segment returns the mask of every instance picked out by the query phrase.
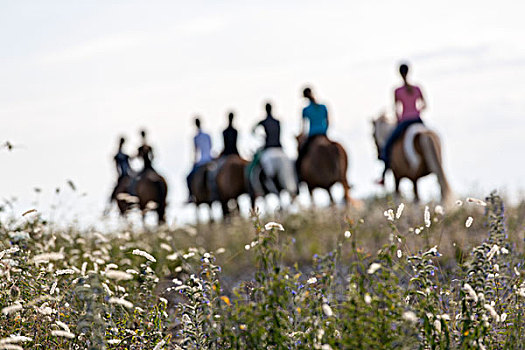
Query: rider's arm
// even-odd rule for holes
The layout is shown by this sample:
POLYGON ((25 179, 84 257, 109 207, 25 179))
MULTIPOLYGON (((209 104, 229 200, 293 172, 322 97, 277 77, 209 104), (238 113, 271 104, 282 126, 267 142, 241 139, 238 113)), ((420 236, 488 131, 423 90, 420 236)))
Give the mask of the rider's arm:
POLYGON ((394 107, 394 113, 396 117, 396 120, 399 120, 401 116, 401 113, 400 108, 401 104, 397 97, 396 93, 394 91, 394 104, 393 109, 394 107))
POLYGON ((327 107, 325 105, 326 113, 326 122, 328 128, 329 125, 329 112, 327 107))
POLYGON ((198 154, 197 144, 194 139, 194 144, 193 159, 193 160, 194 165, 197 161, 197 152, 198 154))
POLYGON ((425 110, 427 108, 427 104, 422 92, 420 88, 418 88, 418 89, 420 93, 420 98, 419 98, 421 102, 420 105, 419 111, 421 112, 425 110))
POLYGON ((305 111, 303 108, 301 122, 300 134, 306 134, 306 122, 307 118, 305 112, 305 111))

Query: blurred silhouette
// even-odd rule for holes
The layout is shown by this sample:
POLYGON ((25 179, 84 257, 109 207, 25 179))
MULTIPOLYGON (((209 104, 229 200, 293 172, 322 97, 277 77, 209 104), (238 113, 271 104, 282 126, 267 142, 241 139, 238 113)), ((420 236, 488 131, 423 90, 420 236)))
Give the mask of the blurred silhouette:
POLYGON ((154 157, 152 148, 147 141, 146 136, 146 131, 141 129, 140 134, 142 142, 141 146, 138 148, 137 157, 137 158, 141 158, 143 161, 143 172, 147 169, 152 169, 152 161, 154 157))
POLYGON ((405 132, 407 128, 414 124, 424 124, 420 117, 421 112, 426 108, 426 102, 419 87, 409 83, 407 79, 409 68, 407 64, 401 64, 399 68, 399 72, 403 81, 403 85, 395 90, 394 95, 394 107, 397 120, 397 125, 388 138, 385 143, 379 154, 379 158, 384 161, 385 167, 381 177, 377 183, 384 186, 384 179, 387 171, 390 167, 392 146, 405 132))
POLYGON ((203 132, 201 126, 201 122, 199 118, 195 118, 194 122, 197 129, 197 132, 193 139, 194 147, 194 156, 193 165, 192 169, 186 178, 189 195, 188 202, 190 203, 195 201, 192 189, 193 188, 192 183, 194 177, 197 171, 202 167, 208 163, 212 161, 211 150, 211 139, 208 133, 203 132))
POLYGON ((121 137, 119 141, 119 145, 117 153, 114 157, 114 158, 116 165, 118 175, 118 179, 120 179, 125 176, 129 175, 131 168, 129 163, 129 159, 130 157, 126 154, 124 153, 122 149, 125 142, 125 138, 121 137))
POLYGON ((255 197, 264 196, 270 193, 274 193, 281 199, 280 192, 285 189, 290 195, 293 201, 297 194, 297 185, 295 172, 293 162, 287 157, 282 148, 280 140, 280 123, 272 114, 272 107, 270 103, 265 104, 266 117, 254 126, 252 132, 255 132, 257 128, 263 127, 265 131, 265 143, 263 147, 255 153, 254 157, 247 170, 250 197, 252 202, 252 207, 255 207, 255 197))
MULTIPOLYGON (((416 124, 407 129, 400 139, 394 142, 391 151, 391 161, 390 165, 395 179, 395 188, 396 194, 399 194, 399 188, 400 180, 405 177, 411 180, 413 184, 415 202, 419 201, 418 189, 417 184, 418 179, 431 173, 436 173, 441 190, 442 201, 448 204, 452 198, 452 193, 443 169, 442 162, 440 139, 436 133, 428 129, 421 124, 416 124)), ((396 125, 388 120, 384 114, 377 119, 373 120, 374 138, 379 153, 385 149, 385 145, 396 125)))
POLYGON ((234 113, 230 112, 228 116, 228 126, 223 132, 224 148, 221 156, 235 155, 239 155, 237 144, 238 132, 233 126, 234 113))
POLYGON ((349 194, 350 187, 348 183, 346 175, 348 164, 347 153, 341 145, 328 139, 326 135, 329 123, 328 112, 325 105, 318 104, 312 92, 311 88, 308 87, 303 90, 303 97, 309 101, 309 105, 303 109, 302 116, 303 123, 301 130, 304 132, 297 137, 298 145, 298 158, 296 162, 296 169, 298 178, 300 182, 304 181, 307 185, 311 196, 315 188, 323 188, 329 193, 331 204, 335 203, 331 193, 330 188, 336 183, 341 183, 344 190, 344 199, 346 204, 349 204, 351 200, 349 194), (304 136, 305 124, 306 119, 309 123, 308 136, 304 136))
MULTIPOLYGON (((158 224, 165 223, 165 217, 167 190, 167 184, 164 178, 155 171, 152 166, 153 153, 152 148, 146 140, 146 133, 143 129, 140 133, 142 141, 141 145, 138 149, 137 157, 143 158, 143 169, 136 174, 131 171, 128 164, 128 170, 124 175, 120 176, 116 186, 111 195, 111 200, 116 200, 121 214, 124 215, 130 209, 136 206, 142 211, 143 219, 148 210, 155 210, 158 215, 158 224)), ((124 142, 121 140, 119 153, 124 142)))

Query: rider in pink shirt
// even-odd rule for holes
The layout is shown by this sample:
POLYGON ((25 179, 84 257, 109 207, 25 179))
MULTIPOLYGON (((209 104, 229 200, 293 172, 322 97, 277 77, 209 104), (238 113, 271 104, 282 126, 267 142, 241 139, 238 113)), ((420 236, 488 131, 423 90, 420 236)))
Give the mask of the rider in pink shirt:
POLYGON ((403 134, 409 126, 415 123, 423 123, 420 117, 420 113, 426 108, 426 102, 419 87, 409 84, 407 80, 407 77, 409 69, 406 64, 402 64, 399 69, 400 74, 403 80, 403 86, 396 89, 394 94, 395 106, 395 110, 398 123, 396 127, 390 136, 381 152, 380 157, 385 163, 385 168, 383 172, 382 177, 378 182, 379 184, 384 185, 384 179, 386 172, 390 167, 390 155, 392 146, 403 134))

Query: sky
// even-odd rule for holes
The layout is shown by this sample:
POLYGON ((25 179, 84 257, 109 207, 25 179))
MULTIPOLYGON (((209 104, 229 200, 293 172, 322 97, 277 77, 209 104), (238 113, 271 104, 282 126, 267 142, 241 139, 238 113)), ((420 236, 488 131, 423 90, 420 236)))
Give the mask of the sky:
MULTIPOLYGON (((305 85, 311 85, 320 102, 327 104, 332 119, 329 136, 344 145, 350 155, 349 181, 354 185, 353 196, 361 199, 385 191, 373 184, 381 170, 372 136, 371 119, 384 111, 391 114, 393 89, 401 83, 397 71, 400 62, 410 62, 412 82, 421 86, 429 106, 422 118, 442 137, 445 169, 454 190, 461 195, 483 195, 495 188, 515 199, 521 198, 525 168, 523 161, 525 94, 525 25, 522 19, 525 5, 515 1, 438 1, 326 1, 98 1, 3 1, 0 8, 0 142, 8 141, 17 146, 10 152, 0 149, 0 199, 18 198, 13 210, 16 214, 35 207, 55 220, 98 221, 116 179, 113 158, 120 134, 128 137, 127 152, 134 154, 139 141, 138 130, 146 127, 156 155, 155 166, 169 182, 169 221, 185 222, 194 212, 182 204, 186 197, 185 176, 191 167, 194 115, 201 115, 204 129, 211 133, 217 153, 222 149, 221 133, 229 111, 235 111, 241 154, 248 158, 262 143, 261 135, 254 137, 249 130, 263 115, 264 102, 271 101, 283 128, 282 137, 287 154, 296 157, 295 135, 299 132, 301 110, 305 105, 300 93, 305 85), (66 180, 72 180, 78 190, 69 189, 66 180)), ((420 181, 423 200, 435 199, 439 192, 434 176, 420 181)), ((405 182, 403 189, 408 192, 411 186, 405 182)))

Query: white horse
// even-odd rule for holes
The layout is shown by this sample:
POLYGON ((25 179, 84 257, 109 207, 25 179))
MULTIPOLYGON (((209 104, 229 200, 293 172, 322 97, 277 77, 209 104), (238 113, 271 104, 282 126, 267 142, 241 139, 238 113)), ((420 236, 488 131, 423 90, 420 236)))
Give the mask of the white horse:
POLYGON ((272 193, 278 196, 282 206, 281 192, 284 191, 288 193, 293 201, 298 193, 298 186, 293 162, 284 152, 281 148, 269 148, 262 151, 259 161, 250 172, 249 177, 250 196, 252 201, 252 206, 254 206, 256 197, 263 197, 268 194, 272 193))

